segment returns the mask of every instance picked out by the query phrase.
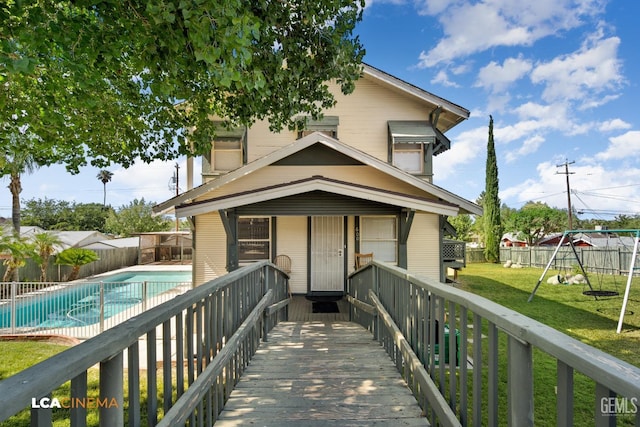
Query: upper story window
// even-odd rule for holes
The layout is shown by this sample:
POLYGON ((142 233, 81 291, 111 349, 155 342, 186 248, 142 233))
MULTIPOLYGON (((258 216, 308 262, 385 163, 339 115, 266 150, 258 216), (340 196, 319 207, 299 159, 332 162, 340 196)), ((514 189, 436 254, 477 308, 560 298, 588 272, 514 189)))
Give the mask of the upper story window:
POLYGON ((211 153, 203 157, 202 173, 211 173, 226 172, 234 170, 246 163, 246 137, 247 133, 245 127, 240 127, 228 129, 224 128, 221 124, 217 131, 214 139, 212 143, 211 153))
POLYGON ((429 121, 388 121, 389 139, 389 162, 395 166, 410 173, 417 175, 425 176, 430 179, 432 175, 432 157, 449 149, 450 145, 450 141, 429 121))
POLYGON ((410 173, 415 174, 422 175, 424 171, 424 144, 408 143, 396 143, 391 146, 393 151, 392 158, 392 163, 397 167, 410 173))
POLYGON ((318 120, 314 120, 309 117, 306 121, 304 129, 298 131, 298 139, 311 134, 315 132, 320 132, 328 136, 333 138, 338 139, 338 134, 339 116, 325 116, 318 120))

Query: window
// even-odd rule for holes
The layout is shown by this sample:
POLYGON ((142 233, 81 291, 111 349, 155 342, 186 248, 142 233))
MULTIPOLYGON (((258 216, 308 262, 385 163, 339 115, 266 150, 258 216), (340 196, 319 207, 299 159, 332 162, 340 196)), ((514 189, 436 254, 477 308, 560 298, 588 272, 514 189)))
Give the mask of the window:
POLYGON ((214 171, 228 171, 236 169, 242 165, 242 143, 240 139, 223 139, 219 140, 215 140, 212 145, 212 165, 214 171))
POLYGON ((404 143, 393 144, 393 165, 407 172, 415 174, 422 174, 423 172, 424 144, 404 143))
POLYGON ((388 161, 398 168, 413 174, 431 178, 433 171, 433 156, 440 154, 450 148, 450 142, 435 126, 431 121, 388 121, 389 141, 388 161))
POLYGON ((238 220, 238 252, 239 262, 250 262, 266 260, 270 260, 270 246, 271 228, 270 217, 240 217, 238 220))
POLYGON ((339 122, 339 117, 335 116, 325 116, 318 120, 314 120, 310 118, 306 118, 306 123, 304 129, 298 131, 298 139, 311 134, 315 132, 319 132, 336 139, 338 138, 337 130, 339 122))
POLYGON ((360 253, 373 253, 376 260, 397 264, 397 221, 395 216, 364 216, 360 218, 360 253))
POLYGON ((203 161, 202 170, 203 174, 209 173, 226 172, 236 169, 246 163, 246 128, 240 127, 227 129, 221 122, 216 131, 215 137, 212 143, 211 153, 203 157, 203 161))

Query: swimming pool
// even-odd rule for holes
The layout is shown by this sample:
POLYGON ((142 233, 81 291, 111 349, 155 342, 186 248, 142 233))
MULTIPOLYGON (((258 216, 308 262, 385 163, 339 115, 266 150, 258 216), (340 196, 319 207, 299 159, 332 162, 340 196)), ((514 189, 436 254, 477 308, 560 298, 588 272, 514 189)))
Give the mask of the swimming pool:
MULTIPOLYGON (((92 325, 138 306, 140 312, 148 301, 156 300, 162 295, 179 288, 183 291, 191 287, 191 272, 186 270, 174 271, 123 271, 116 274, 95 278, 96 281, 74 284, 63 284, 21 296, 16 303, 15 314, 15 328, 41 329, 62 328, 92 325)), ((0 310, 0 328, 11 328, 11 309, 9 304, 5 304, 0 310)))

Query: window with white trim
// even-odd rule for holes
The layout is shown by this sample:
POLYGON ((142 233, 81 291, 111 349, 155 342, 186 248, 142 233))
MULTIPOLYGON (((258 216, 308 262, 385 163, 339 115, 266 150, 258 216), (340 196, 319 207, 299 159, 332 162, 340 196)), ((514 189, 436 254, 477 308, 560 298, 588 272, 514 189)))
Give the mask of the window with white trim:
POLYGON ((414 174, 422 174, 424 165, 424 144, 410 143, 397 143, 393 145, 393 165, 407 172, 414 174))
POLYGON ((271 221, 270 217, 240 217, 238 220, 238 226, 237 230, 238 236, 238 258, 240 263, 245 263, 266 260, 270 260, 271 248, 271 221))
POLYGON ((360 253, 373 253, 374 259, 395 264, 397 263, 397 218, 394 216, 360 216, 360 253))

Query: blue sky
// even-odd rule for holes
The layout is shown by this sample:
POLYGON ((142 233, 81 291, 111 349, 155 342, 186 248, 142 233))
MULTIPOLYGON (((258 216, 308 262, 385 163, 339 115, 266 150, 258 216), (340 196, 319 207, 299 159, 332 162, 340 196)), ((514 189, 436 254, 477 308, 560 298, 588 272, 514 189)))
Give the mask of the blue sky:
MULTIPOLYGON (((517 0, 390 0, 373 0, 368 2, 357 30, 366 49, 365 62, 470 110, 470 118, 447 133, 452 142, 452 149, 437 157, 434 163, 434 183, 470 200, 475 200, 483 189, 489 114, 494 117, 494 134, 498 161, 501 201, 511 207, 519 208, 529 200, 540 201, 555 207, 567 208, 565 170, 557 165, 569 162, 572 204, 584 217, 613 219, 615 214, 640 214, 640 119, 637 108, 640 97, 640 57, 638 53, 640 2, 629 0, 537 0, 532 2, 517 0)), ((107 187, 107 203, 118 208, 136 198, 159 202, 172 196, 168 183, 175 170, 175 161, 135 166, 126 170, 117 166, 109 168, 115 175, 107 187)), ((79 176, 69 176, 61 166, 39 169, 23 179, 22 199, 43 198, 102 203, 102 183, 95 178, 99 169, 85 168, 79 176)), ((0 216, 10 217, 11 198, 4 178, 0 198, 0 216)), ((181 184, 185 182, 185 160, 179 160, 181 184)))

